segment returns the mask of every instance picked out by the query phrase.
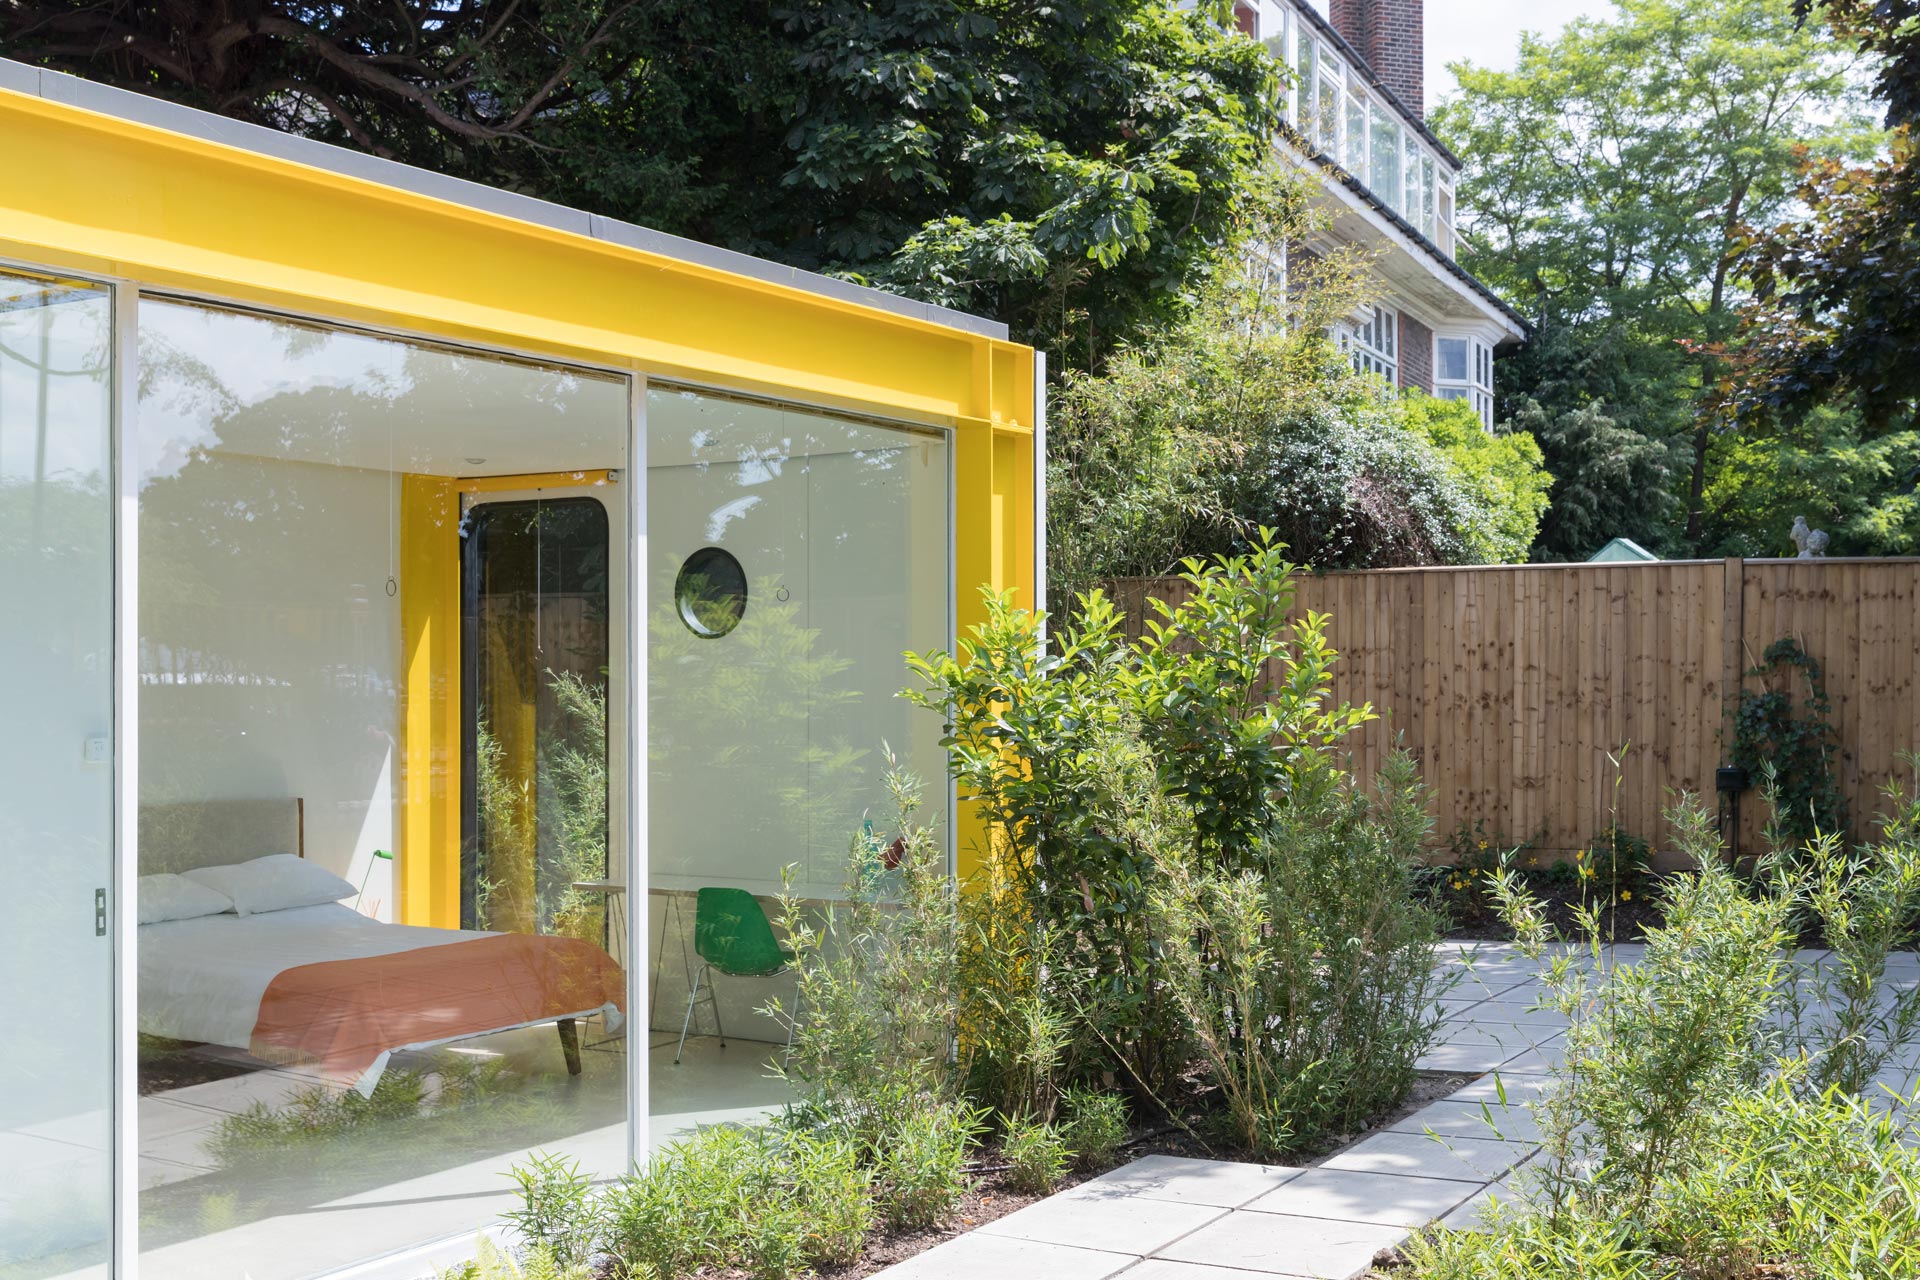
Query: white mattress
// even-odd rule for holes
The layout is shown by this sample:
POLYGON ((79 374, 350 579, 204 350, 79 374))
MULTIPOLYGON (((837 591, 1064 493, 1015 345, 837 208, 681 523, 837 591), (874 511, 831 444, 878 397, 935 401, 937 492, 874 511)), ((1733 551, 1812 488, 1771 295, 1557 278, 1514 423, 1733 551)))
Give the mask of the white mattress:
POLYGON ((224 914, 140 926, 138 930, 138 1025, 142 1033, 248 1049, 266 989, 279 973, 295 966, 335 960, 373 957, 490 936, 486 933, 377 922, 340 902, 243 916, 224 914))

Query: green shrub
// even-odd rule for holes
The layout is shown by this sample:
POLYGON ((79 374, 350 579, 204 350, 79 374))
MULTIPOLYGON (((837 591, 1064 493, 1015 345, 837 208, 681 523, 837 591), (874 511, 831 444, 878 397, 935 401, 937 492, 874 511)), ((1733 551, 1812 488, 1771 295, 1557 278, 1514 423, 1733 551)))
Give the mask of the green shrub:
POLYGON ((1062 1101, 1065 1119, 1061 1127, 1061 1137, 1074 1156, 1076 1163, 1084 1169, 1100 1169, 1112 1164, 1119 1150, 1129 1136, 1126 1099, 1117 1093, 1079 1087, 1070 1087, 1063 1092, 1062 1101))
POLYGON ((804 1254, 810 1263, 826 1266, 846 1265, 858 1258, 875 1223, 871 1173, 854 1141, 831 1132, 815 1133, 795 1132, 789 1135, 780 1152, 787 1165, 784 1176, 794 1195, 789 1205, 798 1215, 805 1228, 804 1254))
POLYGON ((546 1251, 557 1267, 564 1269, 588 1262, 601 1243, 605 1211, 588 1174, 581 1171, 577 1161, 545 1153, 534 1155, 526 1165, 516 1165, 509 1171, 521 1194, 521 1206, 503 1211, 501 1215, 530 1247, 546 1251))
POLYGON ((1435 951, 1440 921, 1415 888, 1429 817, 1412 761, 1401 752, 1388 760, 1370 796, 1333 771, 1296 775, 1291 804, 1250 847, 1237 868, 1173 860, 1151 902, 1155 929, 1165 940, 1165 976, 1224 1100, 1226 1131, 1238 1145, 1262 1157, 1313 1145, 1333 1134, 1355 1131, 1372 1115, 1398 1101, 1412 1084, 1414 1063, 1434 1037, 1435 951))
POLYGON ((1066 1173, 1074 1156, 1060 1131, 1045 1121, 1024 1117, 1014 1117, 1007 1120, 1002 1140, 1002 1156, 1008 1167, 1008 1181, 1016 1190, 1031 1194, 1042 1194, 1052 1190, 1066 1173))
MULTIPOLYGON (((1803 1088, 1816 1094, 1834 1086, 1854 1095, 1870 1094, 1876 1077, 1920 1036, 1920 988, 1890 989, 1886 979, 1887 960, 1897 948, 1912 943, 1915 920, 1920 918, 1920 789, 1895 779, 1885 790, 1889 810, 1878 819, 1879 840, 1851 851, 1833 834, 1821 834, 1791 854, 1776 849, 1769 860, 1776 866, 1789 862, 1799 874, 1804 918, 1818 925, 1829 954, 1785 990, 1791 1049, 1807 1055, 1803 1088)), ((1909 771, 1920 775, 1920 757, 1906 756, 1909 771)))
POLYGON ((875 1156, 878 1209, 888 1225, 923 1229, 943 1223, 969 1187, 965 1167, 969 1150, 984 1129, 981 1113, 961 1104, 926 1099, 903 1110, 888 1129, 875 1156))
POLYGON ((436 1270, 437 1280, 592 1280, 591 1268, 583 1264, 564 1265, 557 1261, 550 1250, 536 1245, 519 1261, 497 1247, 483 1235, 479 1239, 475 1259, 451 1268, 436 1270))
POLYGON ((630 1274, 675 1277, 708 1269, 734 1268, 771 1280, 803 1274, 812 1266, 844 1263, 857 1255, 872 1222, 871 1181, 852 1143, 839 1133, 772 1125, 759 1128, 711 1127, 661 1150, 643 1172, 625 1180, 607 1193, 605 1219, 610 1252, 630 1274))
MULTIPOLYGON (((864 829, 850 843, 843 901, 816 908, 789 893, 782 896, 778 922, 793 953, 802 1019, 793 1029, 793 1048, 783 1070, 809 1108, 864 1147, 873 1147, 903 1099, 950 1091, 954 1069, 950 1058, 959 1001, 959 895, 947 871, 945 851, 931 830, 918 822, 920 780, 892 766, 886 776, 899 829, 896 843, 864 829)), ((790 1016, 777 1002, 765 1011, 783 1021, 790 1016)))
MULTIPOLYGON (((1572 1020, 1556 1087, 1535 1105, 1545 1156, 1529 1168, 1530 1201, 1498 1216, 1487 1235, 1437 1232, 1408 1245, 1414 1280, 1546 1280, 1573 1275, 1659 1280, 1787 1275, 1804 1280, 1888 1280, 1920 1274, 1920 1154, 1907 1144, 1907 1115, 1876 1116, 1870 1077, 1913 1038, 1920 997, 1888 988, 1885 961, 1920 907, 1920 806, 1895 787, 1879 843, 1847 855, 1833 836, 1769 850, 1751 884, 1726 867, 1709 812, 1690 796, 1668 813, 1679 847, 1700 870, 1664 881, 1664 923, 1648 931, 1642 961, 1615 965, 1600 945, 1600 906, 1591 903, 1580 912, 1580 947, 1557 953, 1546 973, 1544 1003, 1572 1020), (1834 946, 1811 971, 1788 959, 1797 921, 1817 921, 1834 946)), ((1525 951, 1538 959, 1555 939, 1535 902, 1506 869, 1495 875, 1497 893, 1525 951)), ((1917 1100, 1894 1099, 1897 1114, 1917 1100)))
MULTIPOLYGON (((947 720, 951 770, 997 837, 980 851, 996 935, 979 953, 1000 966, 990 982, 961 982, 960 1050, 970 1088, 1008 1114, 1052 1115, 1054 1103, 1044 1067, 1062 1082, 1113 1069, 1155 1101, 1179 1088, 1202 1035, 1237 1053, 1236 1013, 1211 1002, 1220 985, 1196 971, 1184 999, 1166 978, 1168 949, 1207 948, 1205 911, 1173 924, 1153 903, 1167 898, 1169 869, 1187 864, 1193 877, 1290 874, 1315 862, 1351 868, 1375 855, 1335 849, 1311 829, 1325 813, 1274 836, 1305 796, 1335 790, 1337 744, 1372 712, 1333 702, 1325 616, 1289 621, 1294 569, 1264 533, 1252 554, 1187 565, 1187 598, 1176 607, 1157 606, 1142 638, 1129 646, 1112 603, 1096 591, 1080 601, 1073 624, 1043 643, 1041 621, 989 593, 987 617, 955 654, 908 656, 925 687, 908 695, 947 720), (1310 839, 1308 852, 1271 854, 1298 835, 1310 839)), ((1396 970, 1426 969, 1431 919, 1414 904, 1411 871, 1393 860, 1380 886, 1314 873, 1314 889, 1351 900, 1339 912, 1369 960, 1396 970), (1390 926, 1376 938, 1368 914, 1376 910, 1390 926)), ((1382 1094, 1409 1082, 1411 1058, 1386 1072, 1348 1071, 1332 1058, 1274 1103, 1285 1111, 1298 1100, 1311 1114, 1268 1116, 1263 1142, 1372 1110, 1382 1094)), ((1400 1025, 1401 990, 1373 992, 1301 969, 1290 1010, 1331 1005, 1302 1043, 1341 1023, 1366 1040, 1359 1061, 1387 1063, 1375 1034, 1400 1025)), ((1284 902, 1276 915, 1326 918, 1319 897, 1284 902)), ((1341 836, 1365 842, 1377 834, 1348 821, 1341 836)), ((1289 1055, 1289 1069, 1316 1059, 1289 1055)))

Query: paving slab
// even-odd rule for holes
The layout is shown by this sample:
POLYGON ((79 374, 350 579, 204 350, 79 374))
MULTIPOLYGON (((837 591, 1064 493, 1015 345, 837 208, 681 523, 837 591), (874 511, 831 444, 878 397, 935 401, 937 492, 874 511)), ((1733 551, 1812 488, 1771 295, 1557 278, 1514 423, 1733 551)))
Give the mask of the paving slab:
POLYGON ((996 1236, 977 1231, 956 1238, 885 1270, 888 1280, 1106 1280, 1136 1263, 1134 1256, 996 1236))
POLYGON ((1488 1214, 1496 1202, 1502 1211, 1517 1201, 1517 1194, 1509 1184, 1503 1182, 1489 1185, 1447 1214, 1441 1222, 1444 1227, 1451 1230, 1468 1231, 1485 1231, 1488 1225, 1488 1214))
POLYGON ((1268 1280, 1269 1273, 1155 1258, 1144 1260, 1123 1274, 1121 1280, 1268 1280))
POLYGON ((1495 1069, 1517 1055, 1514 1049, 1502 1046, 1436 1044, 1419 1057, 1415 1064, 1416 1070, 1482 1073, 1495 1069))
POLYGON ((1319 1280, 1346 1280, 1365 1273, 1377 1252, 1402 1242, 1408 1233, 1403 1228, 1263 1213, 1235 1212, 1160 1251, 1163 1258, 1288 1277, 1313 1277, 1319 1280))
POLYGON ((1238 1208, 1270 1192, 1302 1174, 1301 1168, 1154 1155, 1142 1158, 1061 1194, 1064 1199, 1094 1199, 1139 1198, 1222 1208, 1238 1208))
POLYGON ((1431 1105, 1389 1125, 1389 1131, 1418 1134, 1434 1134, 1447 1137, 1486 1138, 1533 1144, 1540 1142, 1538 1123, 1526 1105, 1511 1102, 1503 1107, 1497 1100, 1479 1101, 1456 1101, 1449 1099, 1431 1105))
POLYGON ((1409 1228, 1417 1228, 1448 1213, 1478 1193, 1485 1183, 1432 1179, 1320 1167, 1306 1172, 1301 1177, 1245 1207, 1249 1211, 1409 1228))
POLYGON ((1145 1256, 1221 1217, 1227 1211, 1213 1206, 1134 1197, 1106 1198, 1052 1196, 979 1228, 978 1233, 1145 1256))
POLYGON ((1503 1092, 1507 1105, 1514 1107, 1537 1101, 1553 1088, 1553 1078, 1543 1073, 1523 1073, 1510 1071, 1504 1067, 1480 1076, 1452 1094, 1445 1100, 1453 1102, 1484 1102, 1491 1106, 1499 1106, 1503 1092))
POLYGON ((1439 1138, 1419 1134, 1384 1132, 1369 1137, 1326 1161, 1322 1167, 1463 1181, 1486 1182, 1497 1178, 1536 1150, 1533 1144, 1467 1137, 1439 1138))

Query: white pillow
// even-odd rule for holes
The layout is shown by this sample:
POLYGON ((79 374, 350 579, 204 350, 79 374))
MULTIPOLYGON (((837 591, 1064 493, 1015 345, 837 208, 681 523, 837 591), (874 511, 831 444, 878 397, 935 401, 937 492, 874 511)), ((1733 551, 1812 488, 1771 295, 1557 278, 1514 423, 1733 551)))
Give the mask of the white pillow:
POLYGON ((192 869, 184 873, 190 880, 229 897, 240 916, 333 902, 357 894, 357 888, 327 870, 294 855, 280 853, 233 865, 192 869))
POLYGON ((140 925, 196 918, 233 911, 234 905, 225 894, 177 874, 157 874, 140 877, 137 886, 137 916, 140 925))

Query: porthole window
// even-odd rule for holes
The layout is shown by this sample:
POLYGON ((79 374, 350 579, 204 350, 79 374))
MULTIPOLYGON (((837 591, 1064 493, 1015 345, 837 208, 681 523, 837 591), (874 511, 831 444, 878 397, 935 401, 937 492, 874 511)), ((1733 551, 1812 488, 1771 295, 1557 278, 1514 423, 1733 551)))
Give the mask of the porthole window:
POLYGON ((740 562, 728 551, 715 547, 707 547, 692 553, 678 572, 675 590, 676 605, 681 619, 694 634, 704 638, 718 638, 732 631, 744 615, 748 593, 747 580, 740 562))

